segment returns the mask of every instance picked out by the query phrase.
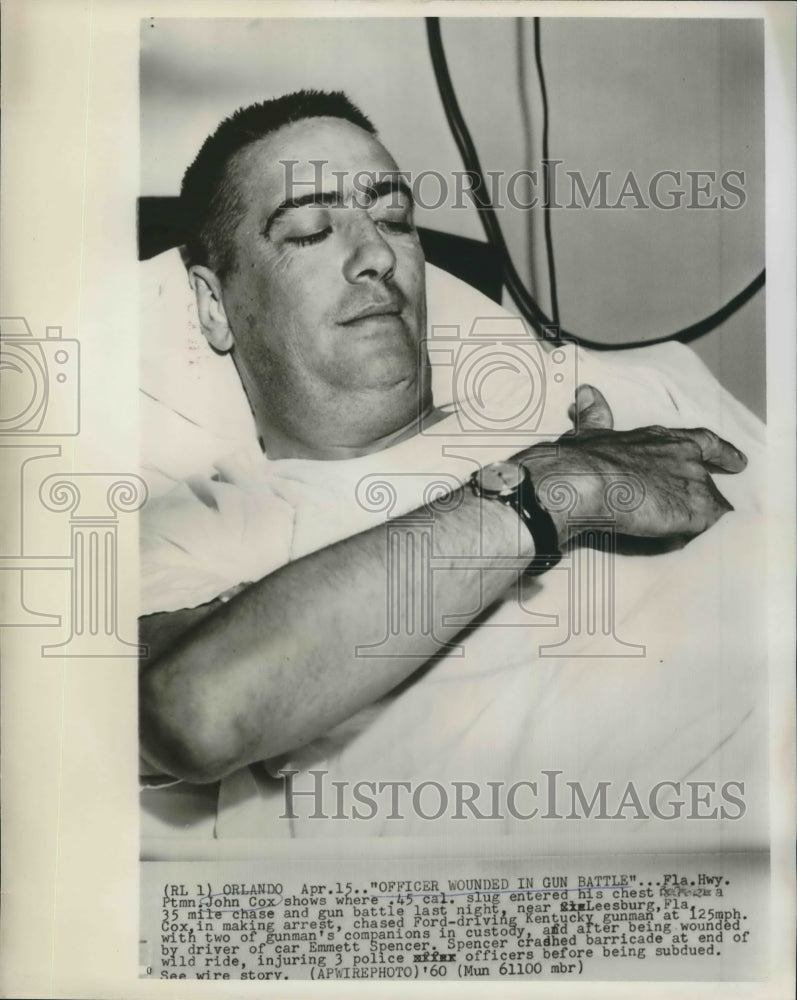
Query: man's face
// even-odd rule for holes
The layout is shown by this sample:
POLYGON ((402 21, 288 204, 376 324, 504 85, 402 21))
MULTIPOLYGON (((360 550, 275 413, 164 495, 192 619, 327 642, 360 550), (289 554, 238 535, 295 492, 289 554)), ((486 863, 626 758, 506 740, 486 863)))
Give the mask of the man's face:
MULTIPOLYGON (((388 400, 405 396, 417 405, 420 391, 419 345, 425 334, 424 258, 414 226, 411 196, 401 185, 396 164, 375 137, 347 121, 333 118, 313 118, 288 125, 244 150, 234 170, 245 213, 234 232, 234 265, 222 284, 224 307, 248 393, 260 395, 269 410, 300 422, 313 413, 337 412, 345 421, 347 400, 385 397, 388 410, 402 407, 388 400)), ((373 432, 375 438, 391 430, 381 426, 376 407, 373 432)), ((388 423, 402 414, 382 414, 388 423)))

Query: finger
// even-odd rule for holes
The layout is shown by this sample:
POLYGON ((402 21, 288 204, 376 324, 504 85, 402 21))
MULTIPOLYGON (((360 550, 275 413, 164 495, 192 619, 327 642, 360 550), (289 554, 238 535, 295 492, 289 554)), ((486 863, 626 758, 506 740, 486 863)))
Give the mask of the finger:
POLYGON ((571 417, 575 425, 576 431, 588 429, 601 429, 612 430, 614 425, 612 412, 605 398, 599 390, 588 384, 582 384, 576 388, 575 404, 571 409, 571 417))
POLYGON ((705 428, 695 428, 693 429, 669 429, 669 435, 680 440, 690 440, 697 444, 701 452, 701 459, 712 472, 739 473, 747 466, 747 458, 740 450, 713 432, 705 428))
POLYGON ((675 511, 683 513, 685 520, 682 525, 676 518, 676 528, 693 536, 700 534, 709 529, 727 513, 733 510, 732 506, 717 488, 710 476, 706 475, 702 480, 684 480, 682 491, 674 508, 675 511))
POLYGON ((733 506, 717 488, 713 481, 709 480, 709 487, 712 503, 712 514, 711 523, 714 524, 722 517, 726 514, 734 510, 733 506))

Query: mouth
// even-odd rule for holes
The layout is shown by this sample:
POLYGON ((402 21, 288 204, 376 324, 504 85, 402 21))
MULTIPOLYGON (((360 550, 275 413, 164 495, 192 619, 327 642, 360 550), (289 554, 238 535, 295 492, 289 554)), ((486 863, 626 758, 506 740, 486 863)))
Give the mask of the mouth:
POLYGON ((398 318, 401 314, 401 307, 399 303, 391 302, 387 303, 375 303, 360 310, 352 316, 339 322, 339 325, 346 326, 355 326, 368 320, 375 319, 398 318))

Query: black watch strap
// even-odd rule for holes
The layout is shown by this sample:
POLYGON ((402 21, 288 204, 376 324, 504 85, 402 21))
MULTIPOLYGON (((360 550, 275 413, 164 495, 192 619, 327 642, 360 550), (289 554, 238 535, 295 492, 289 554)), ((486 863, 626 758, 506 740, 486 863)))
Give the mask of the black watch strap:
POLYGON ((558 531, 551 515, 539 502, 531 476, 526 468, 526 472, 517 491, 507 500, 517 512, 528 529, 534 541, 535 555, 525 571, 525 575, 538 575, 547 571, 561 561, 563 555, 559 549, 558 531))

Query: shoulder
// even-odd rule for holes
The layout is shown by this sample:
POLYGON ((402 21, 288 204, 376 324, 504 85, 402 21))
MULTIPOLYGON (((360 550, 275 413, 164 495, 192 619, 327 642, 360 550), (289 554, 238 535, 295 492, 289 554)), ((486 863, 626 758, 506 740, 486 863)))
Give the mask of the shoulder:
MULTIPOLYGON (((293 508, 271 488, 267 477, 257 476, 229 481, 222 472, 218 478, 209 476, 193 477, 145 504, 140 517, 141 613, 170 612, 206 604, 241 584, 260 579, 290 560, 294 518, 293 508)), ((239 458, 239 471, 243 477, 246 463, 239 458)))

